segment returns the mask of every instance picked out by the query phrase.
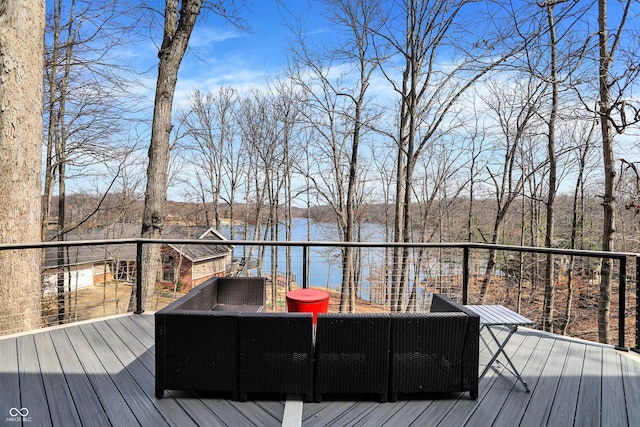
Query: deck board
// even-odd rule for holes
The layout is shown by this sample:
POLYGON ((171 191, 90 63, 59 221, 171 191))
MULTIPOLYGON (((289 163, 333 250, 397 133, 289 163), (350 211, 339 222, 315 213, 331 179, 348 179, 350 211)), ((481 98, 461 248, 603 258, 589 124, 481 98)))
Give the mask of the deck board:
POLYGON ((349 410, 343 412, 333 419, 331 423, 333 425, 347 426, 350 425, 364 425, 359 419, 364 417, 376 407, 379 406, 379 402, 370 401, 361 401, 363 402, 358 402, 352 405, 349 410))
POLYGON ((609 351, 602 351, 602 416, 603 424, 612 425, 624 425, 627 421, 627 416, 625 406, 625 392, 623 380, 622 360, 620 355, 609 351))
MULTIPOLYGON (((551 343, 552 348, 549 351, 547 360, 543 367, 544 375, 541 374, 535 385, 531 390, 531 398, 528 404, 520 418, 522 427, 531 427, 544 425, 549 418, 554 399, 549 396, 555 396, 557 391, 560 377, 564 365, 558 361, 565 361, 570 347, 569 342, 561 340, 556 340, 551 343)), ((546 348, 541 346, 540 350, 546 348)), ((541 340, 545 342, 548 340, 541 340)))
POLYGON ((44 388, 47 398, 49 412, 50 412, 52 425, 81 426, 78 413, 75 406, 68 403, 73 401, 69 387, 66 381, 51 338, 50 334, 35 334, 33 339, 38 350, 38 358, 42 375, 44 388))
POLYGON ((49 414, 49 409, 47 405, 42 405, 41 402, 46 402, 46 394, 38 360, 37 352, 33 336, 22 336, 17 340, 18 360, 18 366, 20 382, 21 398, 20 405, 29 410, 28 417, 35 419, 43 419, 45 422, 41 425, 46 426, 51 426, 49 414))
POLYGON ((585 347, 575 343, 571 343, 570 349, 566 360, 565 358, 563 369, 560 375, 558 388, 553 400, 553 404, 549 419, 554 420, 561 425, 573 425, 573 421, 575 417, 576 406, 584 356, 585 347))
POLYGON ((305 411, 303 408, 303 418, 304 422, 303 425, 311 427, 330 425, 336 425, 335 422, 341 415, 352 410, 360 402, 346 401, 335 401, 330 404, 324 403, 305 403, 304 408, 312 408, 313 416, 305 418, 305 411), (316 411, 315 408, 319 408, 316 411))
MULTIPOLYGON (((233 402, 221 399, 210 402, 207 402, 208 406, 225 425, 236 425, 240 427, 247 427, 254 426, 257 420, 252 421, 242 415, 240 411, 233 405, 233 402)), ((271 425, 275 424, 271 421, 271 425)))
POLYGON ((601 425, 601 404, 602 396, 601 383, 602 377, 599 371, 602 367, 602 349, 592 346, 586 348, 582 374, 578 391, 578 403, 576 409, 575 424, 586 427, 601 425))
POLYGON ((625 360, 626 356, 621 356, 622 366, 622 379, 624 384, 626 405, 625 405, 627 420, 627 425, 637 425, 640 421, 640 404, 638 404, 638 396, 640 396, 640 363, 635 363, 625 360))
POLYGON ((533 399, 531 395, 535 392, 542 377, 542 373, 549 360, 549 354, 552 352, 553 342, 541 339, 539 335, 532 331, 528 336, 527 342, 532 346, 519 349, 523 354, 516 354, 521 361, 526 353, 530 353, 529 358, 520 371, 521 374, 527 383, 530 390, 529 396, 522 396, 524 389, 520 382, 514 382, 511 390, 506 398, 498 415, 494 421, 494 425, 499 426, 508 426, 513 424, 513 420, 522 420, 524 412, 533 399))
POLYGON ((82 366, 82 365, 66 332, 67 329, 61 329, 50 332, 50 334, 58 355, 58 359, 61 365, 64 375, 72 396, 73 401, 68 404, 73 404, 79 415, 79 419, 83 425, 96 426, 96 427, 109 425, 110 421, 82 366))
MULTIPOLYGON (((56 328, 0 339, 0 426, 12 408, 27 408, 33 425, 73 426, 80 425, 208 426, 212 425, 253 426, 281 426, 286 403, 277 399, 239 402, 182 391, 167 391, 163 399, 155 399, 155 377, 154 317, 149 315, 128 315, 60 328, 56 328)), ((477 401, 470 400, 468 393, 441 395, 436 399, 388 402, 336 400, 302 404, 302 426, 326 426, 430 425, 457 426, 492 425, 496 426, 569 425, 640 426, 640 362, 638 358, 599 344, 584 342, 521 327, 505 348, 530 387, 532 393, 526 393, 520 383, 503 368, 490 369, 481 382, 477 401)), ((490 357, 481 343, 480 364, 487 363, 490 357)))
MULTIPOLYGON (((362 415, 350 425, 402 425, 396 423, 388 424, 390 419, 398 416, 398 414, 404 414, 405 416, 404 425, 408 425, 408 423, 414 420, 425 408, 429 404, 424 402, 406 401, 392 406, 384 405, 377 405, 368 412, 362 415)), ((402 422, 402 420, 395 419, 399 422, 402 422)))
MULTIPOLYGON (((495 368, 496 364, 487 373, 482 380, 489 379, 490 383, 479 387, 485 390, 476 402, 470 401, 467 396, 463 396, 469 403, 460 400, 458 405, 447 412, 446 419, 441 418, 442 424, 456 423, 461 426, 466 424, 479 426, 484 425, 491 425, 497 413, 504 403, 517 380, 514 376, 507 372, 501 367, 495 368), (479 410, 479 405, 496 408, 496 411, 485 411, 479 410)), ((534 346, 531 342, 536 339, 529 334, 525 332, 520 334, 514 334, 507 345, 506 350, 515 365, 522 371, 524 364, 520 356, 529 357, 531 350, 534 346)), ((490 358, 490 354, 484 353, 480 365, 486 364, 490 358)), ((496 345, 488 339, 491 344, 496 345)))
POLYGON ((92 325, 84 325, 80 328, 87 337, 91 337, 90 342, 93 348, 108 348, 113 351, 97 351, 96 356, 113 382, 125 402, 140 425, 154 427, 166 423, 165 419, 159 412, 154 403, 156 399, 146 392, 126 369, 117 356, 126 350, 124 343, 112 335, 114 331, 104 322, 92 325))
MULTIPOLYGON (((140 357, 136 356, 148 352, 148 348, 142 344, 132 332, 128 329, 117 319, 113 319, 103 323, 95 324, 110 347, 114 349, 119 361, 137 384, 140 389, 144 391, 148 400, 153 403, 158 414, 164 421, 155 425, 161 425, 167 422, 173 425, 197 426, 184 412, 178 403, 172 399, 163 399, 159 400, 155 398, 152 392, 155 386, 153 373, 143 364, 140 357)), ((153 419, 157 419, 154 415, 153 419)))
POLYGON ((0 388, 0 402, 6 402, 5 406, 0 408, 0 414, 7 417, 11 408, 22 408, 20 400, 20 392, 18 370, 18 353, 16 340, 0 340, 0 384, 3 384, 0 388))
POLYGON ((248 402, 231 402, 239 414, 248 414, 250 421, 256 425, 268 427, 281 425, 281 422, 284 415, 284 404, 279 401, 269 401, 259 402, 250 401, 248 402))
POLYGON ((135 415, 125 399, 119 391, 114 382, 111 375, 116 373, 107 371, 100 361, 97 354, 113 351, 101 341, 94 328, 81 327, 67 329, 67 333, 72 341, 77 354, 82 356, 82 365, 95 392, 100 400, 102 407, 113 424, 120 425, 137 425, 137 420, 135 415))

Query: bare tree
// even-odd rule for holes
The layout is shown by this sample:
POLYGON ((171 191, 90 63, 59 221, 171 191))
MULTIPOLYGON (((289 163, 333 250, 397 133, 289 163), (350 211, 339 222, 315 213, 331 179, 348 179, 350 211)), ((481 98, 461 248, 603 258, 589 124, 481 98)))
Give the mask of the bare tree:
MULTIPOLYGON (((42 108, 43 86, 42 81, 43 59, 44 17, 45 5, 43 0, 8 0, 0 3, 0 93, 0 195, 0 241, 4 243, 19 243, 36 242, 40 240, 41 176, 41 146, 43 133, 42 120, 42 108)), ((29 330, 39 327, 41 323, 41 305, 40 252, 35 250, 0 251, 0 331, 7 333, 29 330)))
MULTIPOLYGON (((245 200, 245 240, 248 236, 248 224, 254 225, 253 236, 249 237, 254 240, 259 240, 262 226, 265 225, 264 233, 271 232, 269 221, 273 219, 274 211, 270 210, 265 214, 265 204, 273 201, 273 186, 277 184, 277 171, 279 167, 279 162, 275 137, 275 125, 271 122, 272 116, 268 96, 259 91, 255 90, 241 98, 239 103, 238 120, 240 131, 240 136, 247 148, 244 152, 246 159, 244 196, 245 200)), ((244 245, 244 258, 249 261, 253 256, 255 248, 244 245)), ((265 246, 261 246, 258 250, 257 260, 264 259, 265 246)), ((272 255, 272 262, 276 259, 272 255)))
MULTIPOLYGON (((626 109, 630 104, 622 98, 626 91, 622 86, 617 88, 618 97, 614 100, 611 95, 611 91, 614 85, 619 85, 623 82, 622 75, 612 78, 611 73, 612 63, 623 34, 623 31, 632 1, 626 0, 622 3, 623 8, 621 18, 610 43, 607 19, 607 0, 598 0, 598 6, 599 90, 599 103, 600 127, 602 139, 604 176, 604 193, 603 198, 604 218, 602 244, 602 251, 613 251, 616 228, 616 159, 614 153, 614 129, 621 133, 630 123, 626 119, 626 109)), ((602 264, 598 319, 598 332, 600 343, 610 343, 610 324, 609 317, 611 301, 612 279, 612 259, 604 258, 602 264)), ((631 83, 640 71, 637 67, 626 69, 623 75, 627 76, 627 84, 631 83)), ((640 119, 637 108, 631 121, 636 122, 640 119)))
MULTIPOLYGON (((376 193, 372 196, 383 203, 382 221, 384 228, 384 233, 382 241, 391 241, 393 233, 393 224, 392 220, 393 202, 394 162, 389 156, 378 156, 372 155, 373 170, 378 176, 377 182, 381 184, 376 187, 376 193)), ((387 267, 390 263, 392 252, 389 247, 385 247, 384 250, 383 262, 370 272, 376 282, 375 289, 379 302, 388 308, 391 302, 389 274, 388 275, 387 267)), ((374 151, 378 151, 382 147, 377 147, 374 151)))
MULTIPOLYGON (((499 231, 512 203, 519 196, 528 177, 536 172, 537 166, 528 171, 523 169, 520 157, 523 142, 535 135, 530 129, 540 107, 541 98, 545 92, 545 85, 534 81, 530 77, 528 81, 520 82, 509 89, 500 86, 499 82, 495 83, 491 91, 491 98, 484 98, 488 108, 495 114, 495 118, 501 131, 498 141, 502 140, 503 146, 498 148, 500 162, 486 168, 490 180, 495 190, 496 209, 489 237, 485 237, 486 242, 494 244, 498 243, 499 231)), ((486 268, 479 295, 481 303, 485 302, 491 280, 496 264, 496 249, 490 249, 486 268)))
MULTIPOLYGON (((300 169, 305 146, 299 134, 302 128, 300 110, 302 106, 301 95, 292 79, 272 81, 272 106, 274 117, 277 126, 276 136, 282 151, 281 173, 282 177, 282 189, 284 200, 284 218, 282 222, 285 228, 285 240, 292 240, 293 223, 292 206, 295 198, 303 189, 295 188, 294 177, 295 171, 300 169)), ((286 264, 285 281, 288 286, 292 281, 292 266, 291 247, 286 246, 285 250, 286 264)))
MULTIPOLYGON (((533 43, 527 46, 527 67, 529 71, 540 80, 548 83, 550 91, 548 103, 550 108, 540 115, 547 127, 547 145, 548 177, 545 214, 546 220, 544 241, 545 247, 553 247, 555 235, 555 201, 559 185, 558 146, 556 130, 560 116, 561 91, 566 84, 576 77, 575 73, 584 59, 584 43, 573 46, 570 41, 574 38, 571 33, 587 8, 576 2, 567 2, 563 0, 540 1, 536 5, 542 12, 538 24, 530 25, 535 33, 539 33, 541 37, 532 37, 533 43)), ((555 283, 555 262, 553 254, 547 254, 546 259, 544 281, 545 283, 543 329, 552 332, 554 327, 555 283)), ((569 114, 564 114, 562 118, 566 120, 570 118, 569 114)), ((534 22, 538 22, 537 18, 530 18, 534 22)), ((536 16, 535 12, 530 15, 536 16)))
MULTIPOLYGON (((166 0, 164 11, 164 24, 162 41, 158 55, 159 61, 150 144, 148 153, 147 182, 141 233, 142 237, 157 238, 161 236, 164 219, 164 206, 167 195, 168 175, 170 155, 170 137, 172 129, 172 110, 178 71, 188 46, 190 37, 202 8, 207 7, 215 13, 234 25, 242 28, 242 22, 238 15, 238 10, 233 1, 227 8, 220 2, 205 2, 201 0, 166 0)), ((143 307, 149 306, 160 264, 160 248, 156 245, 146 245, 143 255, 143 307)))
MULTIPOLYGON (((314 52, 299 33, 299 45, 294 53, 299 71, 294 77, 308 97, 310 109, 307 120, 321 138, 321 147, 328 150, 320 155, 331 162, 330 174, 321 174, 315 184, 316 189, 332 207, 335 213, 342 241, 352 241, 357 238, 357 210, 361 168, 359 161, 362 142, 376 115, 368 105, 368 91, 373 74, 378 67, 379 59, 372 43, 372 37, 381 25, 381 2, 356 0, 326 0, 328 20, 343 37, 336 45, 314 52), (334 78, 335 70, 347 69, 334 78)), ((354 260, 353 248, 347 247, 342 250, 342 280, 340 311, 354 311, 357 284, 355 280, 359 269, 354 260)))
MULTIPOLYGON (((550 57, 549 63, 550 71, 549 79, 551 86, 551 106, 548 119, 547 150, 549 165, 549 176, 546 205, 546 216, 545 247, 552 248, 555 230, 555 201, 557 190, 557 174, 556 133, 556 124, 559 106, 559 100, 558 53, 558 45, 556 33, 555 13, 555 3, 550 2, 544 5, 547 17, 548 26, 550 57)), ((545 287, 543 329, 553 333, 555 290, 554 285, 554 254, 547 254, 545 273, 545 287)))
MULTIPOLYGON (((225 158, 223 176, 226 178, 222 180, 221 189, 221 199, 225 202, 228 207, 228 218, 230 222, 230 237, 233 241, 235 234, 236 213, 235 209, 236 199, 239 196, 240 190, 243 184, 243 180, 246 175, 247 163, 247 144, 240 138, 234 138, 231 144, 226 145, 225 158)), ((234 116, 236 124, 238 119, 237 110, 234 116)))
MULTIPOLYGON (((134 112, 127 89, 133 80, 131 67, 119 60, 113 52, 125 42, 136 22, 120 10, 118 0, 105 0, 90 2, 75 0, 68 2, 55 0, 48 21, 45 43, 45 120, 46 149, 44 173, 44 201, 42 205, 42 238, 46 240, 49 222, 51 198, 57 183, 58 217, 56 239, 65 241, 65 234, 79 225, 72 222, 68 223, 66 202, 68 180, 81 177, 87 182, 92 169, 103 170, 109 168, 111 162, 119 162, 128 156, 127 138, 124 132, 135 119, 126 119, 125 114, 134 112), (105 168, 95 168, 96 164, 103 164, 105 168)), ((67 264, 63 249, 59 247, 58 258, 60 269, 58 281, 58 311, 60 322, 64 319, 65 313, 63 265, 67 264)))
MULTIPOLYGON (((589 126, 582 130, 584 135, 578 138, 579 143, 575 155, 578 167, 578 171, 573 194, 573 206, 571 220, 571 228, 569 246, 572 249, 582 249, 580 242, 581 238, 584 233, 585 189, 585 181, 587 173, 588 161, 589 156, 593 150, 593 140, 597 125, 597 120, 592 120, 589 126)), ((576 257, 571 254, 567 268, 567 291, 566 302, 563 315, 564 319, 564 324, 562 330, 563 335, 567 334, 568 328, 572 317, 575 271, 576 257)))
MULTIPOLYGON (((188 160, 197 170, 195 179, 199 187, 204 209, 206 213, 207 225, 211 225, 209 219, 205 202, 210 201, 212 205, 214 217, 213 224, 218 230, 221 226, 220 215, 220 203, 222 196, 222 191, 225 181, 229 181, 225 173, 229 169, 228 165, 236 155, 232 151, 235 134, 235 120, 237 97, 236 91, 229 87, 219 89, 217 94, 210 93, 204 94, 200 90, 196 90, 191 94, 188 111, 181 113, 184 117, 179 120, 184 123, 185 132, 191 144, 187 143, 187 147, 191 155, 188 160)), ((188 178, 189 183, 194 177, 190 174, 188 178)))
MULTIPOLYGON (((435 239, 440 242, 446 240, 443 224, 445 213, 464 187, 466 182, 456 183, 456 176, 461 166, 464 149, 457 146, 455 136, 450 137, 435 141, 426 148, 425 155, 419 158, 416 165, 415 181, 412 189, 417 206, 418 216, 416 237, 422 242, 431 242, 435 239), (451 189, 452 195, 447 196, 449 189, 451 189)), ((428 256, 429 251, 425 248, 418 248, 412 257, 413 267, 413 276, 412 285, 410 289, 407 307, 407 311, 415 311, 417 302, 417 290, 422 279, 426 280, 429 275, 428 256)), ((442 262, 438 262, 436 268, 441 269, 442 262)), ((442 276, 436 272, 438 279, 442 276)))
POLYGON ((43 233, 46 228, 54 186, 58 184, 60 227, 59 234, 64 234, 64 206, 67 181, 82 178, 85 182, 91 176, 99 176, 103 168, 95 168, 96 164, 107 165, 113 161, 117 164, 130 149, 127 145, 129 138, 127 131, 138 123, 138 119, 130 117, 139 110, 133 104, 129 88, 134 86, 136 75, 132 66, 118 56, 117 49, 132 41, 133 29, 138 22, 122 7, 122 0, 105 0, 95 1, 75 0, 69 1, 55 0, 48 21, 45 43, 45 132, 46 150, 44 174, 43 233))
MULTIPOLYGON (((397 5, 397 19, 390 19, 385 30, 378 33, 390 50, 400 61, 389 61, 390 66, 382 69, 400 100, 400 109, 398 115, 396 183, 394 242, 410 242, 412 225, 411 213, 413 174, 417 160, 433 140, 445 134, 460 97, 485 75, 506 60, 511 54, 513 46, 504 53, 499 52, 501 44, 509 38, 504 34, 494 40, 488 28, 480 24, 484 23, 491 24, 491 20, 480 20, 474 15, 473 21, 464 13, 473 2, 465 1, 450 1, 426 2, 414 0, 404 0, 397 5), (460 55, 445 68, 438 61, 449 48, 460 55), (398 68, 394 68, 395 64, 401 64, 398 68)), ((392 282, 392 311, 403 311, 406 304, 410 252, 405 248, 396 248, 394 252, 392 282)))
MULTIPOLYGON (((141 236, 148 238, 160 238, 164 220, 164 204, 167 194, 167 182, 169 163, 169 145, 172 126, 172 106, 179 67, 188 46, 189 39, 202 6, 202 0, 166 0, 163 38, 159 53, 159 60, 151 139, 149 150, 149 162, 147 170, 147 182, 141 236)), ((142 291, 143 307, 149 307, 160 264, 160 247, 156 245, 145 245, 143 256, 143 287, 142 291)))

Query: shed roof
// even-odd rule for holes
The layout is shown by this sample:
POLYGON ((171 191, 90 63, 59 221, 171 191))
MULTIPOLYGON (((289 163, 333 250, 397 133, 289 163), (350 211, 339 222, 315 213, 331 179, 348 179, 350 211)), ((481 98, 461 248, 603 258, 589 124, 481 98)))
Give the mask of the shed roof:
MULTIPOLYGON (((199 244, 169 245, 175 250, 179 252, 192 262, 196 262, 223 257, 230 253, 233 249, 224 236, 213 228, 201 226, 187 226, 171 225, 165 227, 163 231, 163 237, 173 239, 215 240, 223 243, 218 245, 212 244, 199 244)), ((63 255, 65 260, 62 264, 66 266, 100 262, 105 260, 122 261, 134 261, 136 257, 136 244, 115 244, 113 245, 92 245, 73 247, 68 247, 62 255, 55 246, 47 248, 45 256, 45 265, 48 269, 61 265, 57 262, 63 255)), ((135 238, 140 236, 141 230, 141 224, 114 224, 100 226, 82 230, 75 230, 66 235, 66 240, 70 241, 87 240, 101 240, 135 238)), ((55 230, 49 233, 50 241, 55 239, 55 230)))

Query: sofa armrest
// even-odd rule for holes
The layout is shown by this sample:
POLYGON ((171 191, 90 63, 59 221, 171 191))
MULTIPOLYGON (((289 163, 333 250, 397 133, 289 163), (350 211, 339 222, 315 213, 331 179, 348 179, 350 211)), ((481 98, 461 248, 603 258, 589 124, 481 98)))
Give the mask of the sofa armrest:
POLYGON ((443 294, 438 294, 434 294, 432 299, 430 312, 462 312, 468 315, 472 316, 476 314, 463 305, 458 303, 449 297, 443 294))
POLYGON ((183 310, 206 311, 210 310, 216 305, 218 298, 218 285, 217 278, 212 278, 197 286, 192 289, 184 296, 171 305, 166 308, 170 310, 183 310))
POLYGON ((463 345, 462 374, 462 381, 466 390, 469 390, 472 398, 476 399, 478 392, 479 358, 480 317, 475 313, 463 305, 456 302, 447 296, 442 294, 434 294, 432 300, 431 311, 436 313, 441 312, 457 312, 464 313, 468 318, 466 333, 463 345))
POLYGON ((464 359, 464 350, 468 324, 468 318, 463 312, 440 312, 436 313, 391 313, 390 376, 390 385, 391 399, 395 400, 398 393, 420 393, 462 391, 466 390, 462 380, 464 359))

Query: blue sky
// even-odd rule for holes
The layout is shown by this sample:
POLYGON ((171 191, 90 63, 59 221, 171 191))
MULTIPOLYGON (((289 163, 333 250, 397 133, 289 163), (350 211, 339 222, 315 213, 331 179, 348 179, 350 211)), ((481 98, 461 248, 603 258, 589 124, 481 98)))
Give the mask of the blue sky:
MULTIPOLYGON (((181 103, 189 92, 197 88, 204 91, 215 90, 221 86, 231 86, 241 91, 264 86, 267 74, 274 76, 286 66, 289 44, 292 34, 287 25, 287 21, 291 21, 290 13, 303 14, 310 31, 318 35, 322 30, 309 4, 304 0, 296 1, 285 10, 274 0, 259 0, 240 11, 249 26, 249 31, 242 31, 212 13, 208 13, 196 25, 190 41, 190 48, 185 57, 181 66, 176 94, 176 103, 181 103)), ((152 59, 158 62, 155 54, 152 59)))
MULTIPOLYGON (((181 66, 175 100, 177 106, 184 103, 189 93, 196 89, 215 92, 220 86, 230 86, 241 92, 265 86, 267 76, 275 77, 286 65, 290 40, 294 37, 288 25, 294 22, 293 16, 300 16, 309 37, 314 37, 319 44, 331 35, 320 17, 322 8, 318 1, 306 0, 235 0, 237 4, 248 3, 239 12, 249 28, 249 31, 241 31, 213 13, 209 12, 200 16, 190 40, 190 46, 181 66)), ((156 24, 156 34, 153 39, 148 38, 136 47, 129 47, 132 59, 140 68, 149 70, 142 80, 141 97, 148 100, 152 104, 155 85, 158 46, 161 40, 162 12, 164 8, 164 0, 151 0, 158 12, 156 24)), ((616 2, 610 2, 610 21, 617 21, 616 2)), ((522 5, 524 1, 514 3, 522 5)))
MULTIPOLYGON (((246 0, 251 3, 239 13, 246 21, 249 31, 242 31, 212 13, 200 17, 189 43, 190 47, 181 65, 175 97, 175 109, 184 106, 193 90, 198 89, 204 92, 216 92, 222 86, 230 86, 242 93, 266 87, 267 77, 277 78, 287 64, 289 42, 294 36, 288 27, 294 21, 293 16, 301 16, 307 36, 319 45, 326 43, 334 35, 320 16, 320 1, 300 0, 279 0, 287 5, 288 11, 276 0, 246 0)), ((161 40, 164 0, 151 0, 158 11, 154 28, 155 34, 153 38, 146 34, 135 44, 129 43, 120 50, 123 60, 128 60, 147 73, 139 75, 141 83, 135 90, 138 96, 138 105, 149 119, 152 111, 158 61, 157 52, 161 40)), ((374 76, 380 80, 372 83, 370 93, 384 97, 385 105, 393 105, 396 101, 388 83, 380 76, 374 76)), ((610 24, 617 21, 615 6, 616 2, 610 2, 610 24)), ((515 1, 514 5, 523 5, 525 1, 515 1)), ((47 0, 49 8, 53 1, 47 0)), ((242 4, 242 0, 235 1, 242 4)), ((635 10, 633 16, 637 17, 635 10)))
MULTIPOLYGON (((233 0, 240 5, 247 3, 239 12, 249 28, 246 32, 239 30, 218 16, 210 12, 200 18, 190 40, 190 47, 181 66, 175 103, 181 104, 192 90, 197 88, 206 91, 216 91, 219 86, 231 86, 240 91, 264 86, 267 75, 274 77, 286 66, 289 42, 293 36, 287 25, 293 23, 293 16, 300 16, 304 23, 307 34, 320 44, 331 34, 320 16, 322 2, 310 0, 233 0)), ((157 54, 161 36, 164 0, 150 0, 157 11, 155 26, 155 34, 152 39, 148 33, 136 45, 128 44, 121 50, 139 69, 149 71, 141 78, 142 84, 137 90, 141 99, 149 100, 152 105, 158 59, 157 54)), ((617 21, 617 2, 610 1, 610 22, 617 21)), ((53 0, 47 0, 47 6, 51 8, 53 0)), ((523 5, 525 1, 515 1, 515 5, 523 5)), ((63 0, 68 5, 71 1, 63 0)))

